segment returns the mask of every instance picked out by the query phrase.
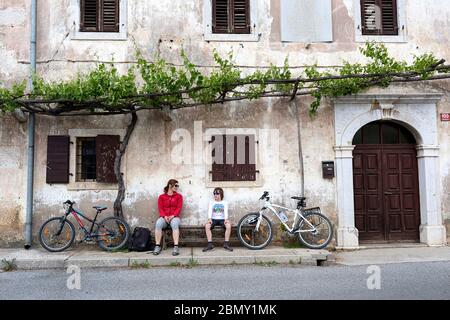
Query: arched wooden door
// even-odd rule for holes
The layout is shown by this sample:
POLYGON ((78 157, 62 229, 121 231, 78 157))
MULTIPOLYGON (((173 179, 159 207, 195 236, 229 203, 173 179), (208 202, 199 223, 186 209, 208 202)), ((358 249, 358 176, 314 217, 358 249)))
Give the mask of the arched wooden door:
POLYGON ((366 125, 356 133, 353 142, 356 146, 353 152, 353 167, 355 222, 356 227, 359 231, 359 240, 370 242, 401 241, 405 240, 412 241, 419 241, 419 234, 420 216, 416 143, 414 137, 407 129, 396 123, 384 121, 376 121, 366 125))

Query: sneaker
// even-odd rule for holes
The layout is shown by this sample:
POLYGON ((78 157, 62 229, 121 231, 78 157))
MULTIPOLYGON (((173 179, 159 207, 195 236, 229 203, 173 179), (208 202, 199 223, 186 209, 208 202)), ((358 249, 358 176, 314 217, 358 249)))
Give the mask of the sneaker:
POLYGON ((153 251, 153 254, 156 255, 160 254, 161 250, 161 246, 157 245, 156 245, 153 251))
POLYGON ((234 250, 228 245, 230 244, 224 244, 224 249, 231 252, 232 251, 234 250))
POLYGON ((202 250, 204 252, 206 252, 211 250, 215 247, 211 244, 207 244, 209 245, 202 250))
POLYGON ((178 246, 174 246, 173 249, 172 255, 174 256, 179 255, 179 250, 178 246))

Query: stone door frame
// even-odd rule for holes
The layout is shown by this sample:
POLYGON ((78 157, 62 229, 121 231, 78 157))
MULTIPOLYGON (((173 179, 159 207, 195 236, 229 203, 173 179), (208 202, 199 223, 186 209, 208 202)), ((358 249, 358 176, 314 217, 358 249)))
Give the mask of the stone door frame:
POLYGON ((426 93, 424 94, 366 94, 342 97, 333 100, 334 112, 336 176, 337 190, 336 194, 338 215, 337 244, 337 249, 354 249, 359 248, 358 230, 355 228, 353 178, 353 151, 355 147, 352 143, 353 137, 359 129, 368 123, 380 120, 388 120, 400 123, 413 134, 417 142, 418 173, 419 177, 420 216, 421 222, 419 229, 420 242, 432 246, 446 245, 446 232, 442 218, 440 194, 439 149, 437 127, 437 103, 443 95, 426 93))

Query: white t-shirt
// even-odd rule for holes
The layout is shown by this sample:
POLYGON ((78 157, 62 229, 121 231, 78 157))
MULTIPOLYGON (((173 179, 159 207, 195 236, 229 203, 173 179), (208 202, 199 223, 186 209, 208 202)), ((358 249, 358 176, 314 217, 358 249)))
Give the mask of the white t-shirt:
POLYGON ((208 219, 216 219, 221 220, 228 219, 228 205, 227 201, 216 201, 212 200, 214 201, 210 201, 208 209, 208 219))

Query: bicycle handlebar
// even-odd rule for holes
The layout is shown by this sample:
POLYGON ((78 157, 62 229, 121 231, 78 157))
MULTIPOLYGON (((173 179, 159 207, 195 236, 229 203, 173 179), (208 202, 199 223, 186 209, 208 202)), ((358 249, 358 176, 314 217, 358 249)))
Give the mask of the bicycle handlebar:
POLYGON ((260 200, 262 200, 268 196, 269 194, 269 192, 268 191, 264 191, 263 195, 261 196, 260 200))
POLYGON ((75 204, 74 200, 73 202, 69 200, 66 201, 62 204, 66 204, 71 205, 75 204))

